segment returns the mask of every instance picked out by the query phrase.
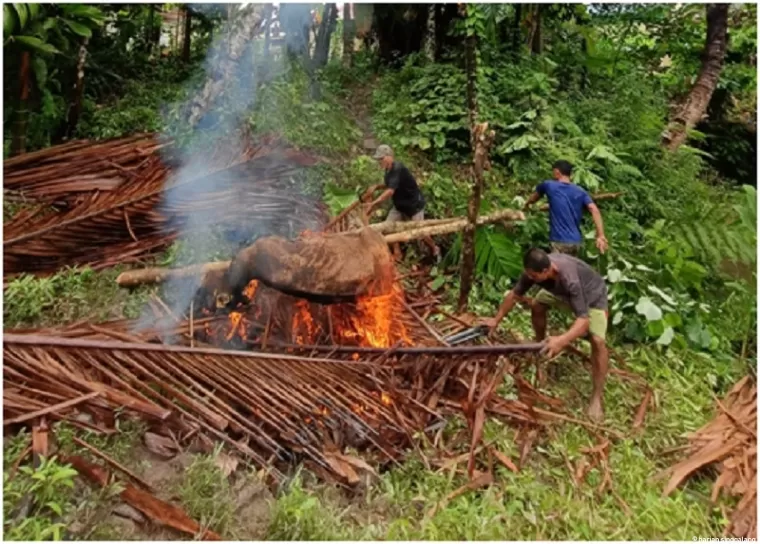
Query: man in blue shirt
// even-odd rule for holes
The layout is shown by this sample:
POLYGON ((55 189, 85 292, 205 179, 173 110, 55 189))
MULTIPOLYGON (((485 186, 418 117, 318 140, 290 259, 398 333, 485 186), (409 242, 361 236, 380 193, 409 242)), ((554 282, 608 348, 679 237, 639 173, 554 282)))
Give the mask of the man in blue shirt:
POLYGON ((572 183, 570 176, 572 172, 572 166, 568 161, 559 160, 554 163, 552 172, 554 179, 545 181, 539 184, 524 206, 526 210, 543 196, 547 197, 549 203, 550 243, 552 251, 577 256, 579 250, 583 240, 580 228, 583 210, 588 209, 592 216, 596 229, 596 245, 600 252, 604 253, 608 246, 607 240, 604 234, 602 218, 598 208, 585 190, 572 183))

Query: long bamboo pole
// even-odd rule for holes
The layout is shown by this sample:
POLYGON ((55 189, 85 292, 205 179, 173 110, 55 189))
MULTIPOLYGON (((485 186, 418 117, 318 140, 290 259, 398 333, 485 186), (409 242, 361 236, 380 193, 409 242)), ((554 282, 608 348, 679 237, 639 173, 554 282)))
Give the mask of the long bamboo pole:
MULTIPOLYGON (((384 236, 386 243, 407 242, 428 236, 446 234, 461 231, 467 224, 467 218, 460 218, 451 220, 433 220, 410 222, 395 222, 381 223, 369 227, 382 232, 391 231, 384 236), (409 230, 396 231, 404 227, 409 230)), ((186 278, 226 270, 230 265, 231 261, 210 262, 176 269, 164 268, 151 268, 127 271, 119 275, 116 280, 117 284, 122 287, 134 287, 138 285, 160 283, 172 279, 186 278)), ((516 221, 524 219, 524 213, 514 210, 503 210, 478 218, 477 224, 482 225, 502 221, 516 221)))

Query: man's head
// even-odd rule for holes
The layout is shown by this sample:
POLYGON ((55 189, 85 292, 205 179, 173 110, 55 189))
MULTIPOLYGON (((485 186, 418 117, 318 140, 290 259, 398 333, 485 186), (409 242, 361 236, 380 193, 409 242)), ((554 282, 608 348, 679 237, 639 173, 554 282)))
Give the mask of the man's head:
POLYGON ((538 248, 532 248, 524 255, 523 262, 524 269, 529 278, 535 282, 541 282, 551 278, 554 274, 554 268, 548 254, 544 251, 538 248))
POLYGON ((571 163, 565 160, 558 160, 553 164, 552 169, 552 173, 555 179, 560 180, 569 181, 572 173, 573 167, 571 163))
POLYGON ((383 144, 378 146, 373 156, 374 159, 378 160, 382 167, 386 170, 390 168, 393 162, 394 158, 393 152, 392 148, 388 145, 383 144))

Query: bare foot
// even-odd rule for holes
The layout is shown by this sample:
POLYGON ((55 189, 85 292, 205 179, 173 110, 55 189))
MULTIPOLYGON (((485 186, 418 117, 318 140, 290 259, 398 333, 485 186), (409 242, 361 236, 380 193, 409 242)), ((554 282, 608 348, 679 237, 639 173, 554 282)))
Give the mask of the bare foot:
POLYGON ((587 414, 590 419, 596 422, 601 422, 604 418, 604 412, 601 401, 599 400, 594 401, 592 400, 587 411, 587 414))

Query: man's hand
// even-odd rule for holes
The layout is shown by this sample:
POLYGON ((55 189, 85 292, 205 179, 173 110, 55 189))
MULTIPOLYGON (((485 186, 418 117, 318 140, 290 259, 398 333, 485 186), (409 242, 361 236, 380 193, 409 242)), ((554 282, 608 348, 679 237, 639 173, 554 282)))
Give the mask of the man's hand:
POLYGON ((561 337, 555 336, 550 336, 545 340, 543 350, 542 348, 541 353, 549 358, 552 358, 559 354, 566 346, 564 342, 561 337))
POLYGON ((499 323, 495 317, 493 318, 483 318, 478 321, 477 324, 478 325, 487 327, 489 329, 488 338, 492 338, 495 333, 499 323))
POLYGON ((599 250, 603 255, 606 251, 608 247, 608 243, 606 237, 603 235, 601 235, 596 238, 596 246, 599 250))

